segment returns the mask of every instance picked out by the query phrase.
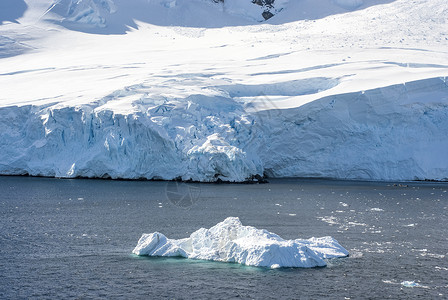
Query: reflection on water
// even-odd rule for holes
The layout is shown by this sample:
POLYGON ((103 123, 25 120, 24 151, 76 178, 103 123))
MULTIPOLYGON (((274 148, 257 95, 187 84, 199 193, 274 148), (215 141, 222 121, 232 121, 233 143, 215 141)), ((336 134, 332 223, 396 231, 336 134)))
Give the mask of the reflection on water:
POLYGON ((201 184, 189 186, 178 183, 133 181, 81 180, 65 180, 19 177, 0 177, 0 298, 71 297, 132 298, 233 298, 318 298, 323 297, 346 298, 443 298, 447 296, 448 256, 448 184, 422 183, 401 184, 288 179, 284 180, 273 180, 268 184, 255 185, 201 184), (142 233, 159 231, 171 238, 184 238, 200 227, 209 228, 229 216, 239 217, 244 224, 266 229, 288 239, 331 235, 350 251, 350 258, 330 261, 327 268, 275 270, 214 262, 195 261, 178 258, 156 258, 136 257, 131 253, 142 233))

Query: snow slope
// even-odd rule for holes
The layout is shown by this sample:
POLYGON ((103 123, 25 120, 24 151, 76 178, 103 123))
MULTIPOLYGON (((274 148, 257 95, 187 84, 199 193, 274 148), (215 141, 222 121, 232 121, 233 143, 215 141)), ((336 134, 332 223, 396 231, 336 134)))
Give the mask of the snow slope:
POLYGON ((448 117, 448 89, 446 79, 448 72, 448 4, 445 0, 387 1, 276 1, 276 15, 262 24, 258 18, 261 7, 248 1, 217 3, 204 0, 151 1, 88 0, 70 2, 77 5, 68 10, 70 1, 28 0, 9 5, 10 13, 1 13, 0 40, 0 173, 69 177, 90 177, 215 180, 243 181, 256 174, 283 177, 299 176, 381 180, 448 179, 448 117), (240 4, 241 11, 227 9, 233 4, 240 4))
POLYGON ((243 226, 240 220, 235 217, 230 217, 208 229, 202 228, 192 233, 189 238, 177 240, 169 239, 161 233, 157 232, 149 234, 143 234, 133 252, 138 255, 155 256, 166 256, 170 257, 177 256, 193 259, 208 260, 237 263, 245 265, 275 268, 286 267, 322 267, 327 265, 326 259, 345 257, 349 255, 348 251, 341 246, 336 240, 330 237, 289 240, 285 240, 279 236, 266 230, 248 226, 243 226))

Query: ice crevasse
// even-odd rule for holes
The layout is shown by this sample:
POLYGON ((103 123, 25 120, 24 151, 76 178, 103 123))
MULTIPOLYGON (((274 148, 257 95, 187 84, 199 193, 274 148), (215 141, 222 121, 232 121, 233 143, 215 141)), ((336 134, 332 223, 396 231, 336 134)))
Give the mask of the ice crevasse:
POLYGON ((336 240, 330 237, 289 240, 285 240, 276 234, 263 229, 258 229, 251 226, 243 226, 238 217, 229 217, 209 229, 202 228, 192 233, 189 238, 179 239, 170 239, 158 231, 150 234, 143 234, 133 252, 135 255, 146 256, 185 257, 191 259, 206 260, 235 263, 252 266, 276 268, 283 267, 301 267, 306 268, 327 266, 326 259, 345 257, 349 255, 348 251, 341 246, 336 240))

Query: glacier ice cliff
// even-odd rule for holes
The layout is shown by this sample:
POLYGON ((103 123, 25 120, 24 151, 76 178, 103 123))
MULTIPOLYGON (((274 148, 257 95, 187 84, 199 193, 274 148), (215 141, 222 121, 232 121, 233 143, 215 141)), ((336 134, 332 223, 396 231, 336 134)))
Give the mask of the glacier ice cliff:
POLYGON ((178 256, 193 259, 238 263, 245 265, 276 268, 283 267, 302 267, 306 268, 326 266, 326 259, 348 256, 348 251, 341 246, 336 240, 330 237, 290 240, 285 240, 273 233, 250 226, 243 226, 239 219, 234 217, 230 217, 208 229, 202 228, 192 233, 189 238, 176 240, 167 238, 163 233, 156 232, 149 234, 143 234, 133 252, 138 255, 155 256, 178 256))
MULTIPOLYGON (((219 180, 242 182, 254 176, 266 174, 271 177, 323 177, 345 179, 390 180, 448 180, 448 88, 445 78, 433 78, 365 91, 327 96, 298 107, 253 111, 229 92, 218 95, 191 95, 184 99, 141 99, 133 103, 135 111, 122 113, 101 107, 101 102, 74 106, 52 105, 37 106, 33 105, 1 107, 0 112, 0 174, 50 176, 67 178, 87 177, 139 179, 180 179, 208 182, 219 180)), ((143 87, 126 87, 126 94, 132 94, 143 87)))
POLYGON ((270 132, 269 143, 265 143, 259 151, 265 172, 274 177, 296 176, 301 177, 324 177, 348 179, 385 180, 423 180, 427 179, 448 180, 448 142, 446 133, 448 129, 448 87, 445 78, 433 78, 356 93, 343 94, 326 97, 303 106, 279 113, 282 125, 270 132), (287 136, 282 136, 281 132, 287 132, 287 136))

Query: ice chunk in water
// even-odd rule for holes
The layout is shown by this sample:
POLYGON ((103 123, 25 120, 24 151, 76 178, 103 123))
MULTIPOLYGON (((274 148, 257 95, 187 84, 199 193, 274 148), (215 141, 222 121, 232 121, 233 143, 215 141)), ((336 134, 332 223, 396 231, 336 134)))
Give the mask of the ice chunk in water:
POLYGON ((188 238, 176 240, 167 238, 163 233, 156 232, 149 234, 143 234, 133 252, 138 255, 157 256, 180 256, 186 258, 238 263, 246 265, 276 268, 285 267, 311 267, 326 266, 326 259, 348 256, 348 251, 341 246, 336 240, 330 237, 289 240, 285 240, 279 236, 266 230, 248 226, 243 226, 239 219, 235 217, 230 217, 208 229, 202 228, 192 233, 188 238))
POLYGON ((404 281, 400 284, 406 287, 418 287, 421 285, 413 281, 404 281))

